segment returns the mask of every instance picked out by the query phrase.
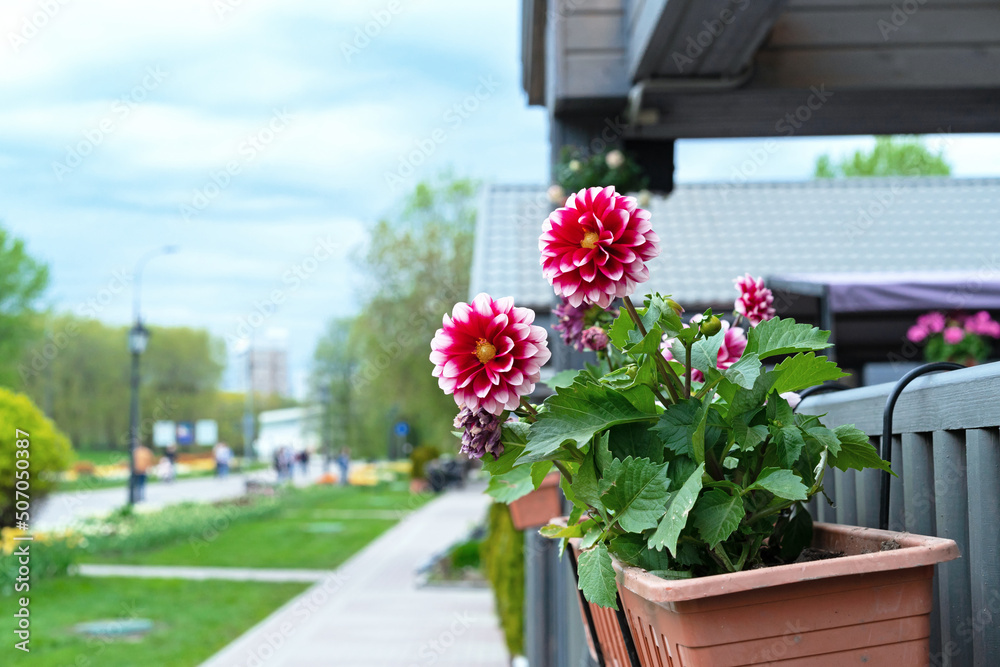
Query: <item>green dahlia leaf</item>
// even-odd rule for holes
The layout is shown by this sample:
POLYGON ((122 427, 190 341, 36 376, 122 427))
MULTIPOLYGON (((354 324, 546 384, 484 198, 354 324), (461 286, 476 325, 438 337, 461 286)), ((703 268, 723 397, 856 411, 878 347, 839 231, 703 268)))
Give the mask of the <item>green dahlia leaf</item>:
POLYGON ((787 500, 800 501, 807 500, 808 488, 793 471, 779 468, 765 468, 754 483, 747 490, 761 489, 770 492, 776 496, 787 500))
POLYGON ((648 546, 652 549, 661 550, 665 547, 676 557, 677 540, 681 532, 687 524, 688 516, 695 503, 702 486, 702 476, 704 472, 704 463, 700 463, 694 470, 678 491, 672 494, 667 502, 666 511, 655 532, 649 539, 648 546))
POLYGON ((615 574, 610 554, 605 544, 601 542, 590 549, 581 553, 578 562, 579 587, 588 601, 603 607, 609 607, 617 610, 617 590, 615 580, 615 574))
POLYGON ((808 324, 797 323, 793 320, 776 317, 770 320, 764 321, 751 328, 748 334, 748 341, 744 354, 755 354, 762 360, 772 356, 820 350, 830 347, 828 340, 830 332, 821 330, 808 324))
POLYGON ((693 524, 711 549, 729 537, 738 527, 745 513, 741 496, 737 493, 731 494, 720 488, 713 488, 704 494, 697 502, 692 512, 693 524))
POLYGON ((538 418, 529 428, 527 446, 517 463, 538 461, 552 456, 564 443, 571 442, 578 448, 586 446, 595 434, 617 424, 655 420, 656 416, 640 411, 624 396, 619 392, 588 380, 579 380, 570 387, 560 389, 545 401, 546 410, 539 413, 538 418))
POLYGON ((642 458, 634 459, 629 457, 621 461, 621 466, 614 466, 615 477, 611 480, 612 484, 602 498, 605 507, 613 511, 619 527, 630 533, 637 533, 656 526, 664 511, 665 502, 668 494, 667 464, 655 464, 648 459, 642 458))
POLYGON ((840 379, 849 375, 845 373, 833 362, 822 356, 818 357, 813 352, 796 355, 785 359, 773 369, 780 374, 779 378, 775 383, 773 389, 779 393, 799 391, 805 388, 840 379))

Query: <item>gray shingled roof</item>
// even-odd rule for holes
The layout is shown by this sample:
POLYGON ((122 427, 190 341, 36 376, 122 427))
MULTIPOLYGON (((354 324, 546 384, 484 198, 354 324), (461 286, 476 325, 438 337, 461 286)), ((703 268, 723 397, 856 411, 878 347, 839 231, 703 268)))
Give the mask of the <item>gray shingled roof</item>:
MULTIPOLYGON (((679 185, 669 197, 654 197, 649 206, 654 227, 661 239, 661 254, 650 266, 651 279, 640 290, 673 294, 682 303, 703 305, 728 303, 736 296, 731 279, 745 272, 760 276, 825 272, 868 272, 933 270, 1000 273, 1000 179, 918 178, 872 178, 775 183, 679 185)), ((543 185, 491 185, 484 188, 479 210, 471 280, 472 295, 485 290, 496 297, 513 296, 519 305, 542 309, 553 304, 555 297, 540 271, 537 240, 550 207, 543 185)))

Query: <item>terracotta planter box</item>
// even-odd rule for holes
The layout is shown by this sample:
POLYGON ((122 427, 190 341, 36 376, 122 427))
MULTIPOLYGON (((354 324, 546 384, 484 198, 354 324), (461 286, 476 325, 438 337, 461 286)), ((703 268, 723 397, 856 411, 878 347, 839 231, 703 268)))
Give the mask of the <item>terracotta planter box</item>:
POLYGON ((837 667, 855 664, 890 665, 904 667, 928 664, 933 565, 959 557, 957 545, 951 540, 840 525, 815 523, 813 546, 848 554, 844 557, 686 580, 666 581, 638 568, 615 564, 620 593, 642 667, 730 667, 780 662, 783 667, 837 667), (882 544, 895 541, 898 549, 882 551, 882 544))
POLYGON ((559 488, 559 472, 554 472, 546 476, 538 488, 525 496, 509 504, 509 509, 514 526, 519 530, 526 530, 547 524, 552 519, 562 514, 561 501, 561 492, 559 488))

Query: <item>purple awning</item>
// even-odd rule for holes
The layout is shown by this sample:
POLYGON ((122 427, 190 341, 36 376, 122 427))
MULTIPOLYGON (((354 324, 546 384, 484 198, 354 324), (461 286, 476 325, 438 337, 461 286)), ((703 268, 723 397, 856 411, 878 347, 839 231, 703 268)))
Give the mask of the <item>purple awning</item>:
POLYGON ((772 288, 803 295, 826 296, 831 313, 851 313, 886 311, 966 310, 1000 310, 1000 268, 987 267, 978 272, 842 273, 786 274, 769 277, 766 282, 772 288))

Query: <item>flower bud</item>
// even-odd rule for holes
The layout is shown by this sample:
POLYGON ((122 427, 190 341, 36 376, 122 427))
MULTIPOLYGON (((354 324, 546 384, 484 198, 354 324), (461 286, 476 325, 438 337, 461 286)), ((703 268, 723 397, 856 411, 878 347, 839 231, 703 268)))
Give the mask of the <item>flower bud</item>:
POLYGON ((609 338, 605 330, 601 327, 595 325, 585 330, 582 335, 582 341, 585 348, 594 351, 601 351, 607 348, 609 342, 609 338))
POLYGON ((722 326, 721 320, 717 316, 712 316, 702 320, 699 326, 701 333, 706 336, 712 336, 716 334, 721 330, 722 326))
POLYGON ((672 299, 668 298, 666 300, 667 305, 678 315, 682 314, 685 309, 672 299))

